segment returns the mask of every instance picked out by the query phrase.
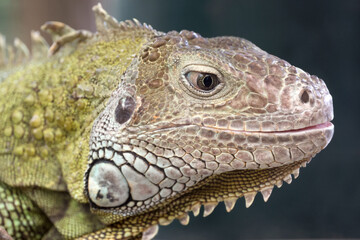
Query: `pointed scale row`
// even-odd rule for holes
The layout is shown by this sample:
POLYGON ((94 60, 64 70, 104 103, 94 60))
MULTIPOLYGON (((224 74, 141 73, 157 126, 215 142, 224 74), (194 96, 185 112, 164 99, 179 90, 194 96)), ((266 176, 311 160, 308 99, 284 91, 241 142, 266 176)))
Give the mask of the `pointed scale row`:
POLYGON ((157 235, 159 228, 157 224, 155 225, 153 225, 148 228, 142 233, 142 238, 140 239, 145 240, 150 240, 154 238, 157 235))
POLYGON ((40 60, 46 58, 48 50, 49 50, 49 46, 44 38, 40 34, 38 31, 31 31, 31 55, 27 46, 19 39, 15 37, 13 45, 7 45, 5 37, 0 33, 0 67, 4 67, 16 65, 24 63, 30 60, 40 60))
POLYGON ((127 20, 119 22, 105 11, 100 3, 97 4, 97 5, 93 7, 93 12, 95 13, 95 17, 96 27, 98 32, 103 33, 108 31, 121 29, 121 30, 125 31, 133 29, 133 30, 140 29, 157 33, 152 27, 152 26, 145 23, 141 24, 137 19, 133 18, 133 20, 127 20))
POLYGON ((93 35, 89 32, 84 30, 75 30, 69 26, 65 24, 60 22, 51 21, 44 24, 40 29, 49 33, 53 41, 53 42, 50 48, 48 44, 38 31, 31 31, 31 55, 29 50, 25 44, 19 39, 15 37, 13 46, 11 45, 6 45, 5 37, 0 34, 0 67, 16 65, 19 64, 24 63, 30 60, 41 60, 47 57, 47 55, 52 55, 61 48, 60 47, 69 42, 73 42, 75 40, 82 40, 88 38, 93 35))
POLYGON ((3 67, 17 65, 25 62, 29 60, 30 58, 30 52, 26 45, 19 39, 15 37, 13 45, 7 45, 6 42, 5 35, 4 37, 1 33, 0 36, 0 67, 3 67))
MULTIPOLYGON (((54 21, 46 22, 41 28, 44 31, 50 34, 53 42, 50 47, 42 36, 36 31, 31 31, 31 56, 29 50, 25 44, 19 39, 15 38, 13 45, 6 45, 6 41, 4 36, 0 34, 0 68, 24 63, 32 59, 38 60, 43 59, 54 54, 65 44, 76 40, 80 41, 91 37, 93 34, 85 30, 76 30, 63 23, 54 21)), ((123 21, 119 22, 105 11, 100 4, 94 6, 93 10, 95 14, 97 30, 101 33, 114 29, 129 30, 143 30, 158 34, 151 26, 145 23, 141 24, 137 19, 123 21)))
MULTIPOLYGON (((209 216, 214 210, 218 204, 218 202, 209 202, 202 204, 198 202, 193 205, 190 210, 196 218, 200 214, 200 210, 202 205, 204 206, 203 217, 209 216)), ((299 167, 290 174, 285 176, 282 180, 277 180, 276 185, 279 189, 282 185, 283 180, 284 181, 290 184, 292 180, 291 174, 292 174, 295 180, 299 175, 299 167)), ((224 200, 224 204, 227 212, 232 211, 239 197, 230 197, 225 199, 224 200)), ((270 186, 267 186, 260 189, 259 192, 262 194, 264 202, 267 202, 272 192, 274 185, 270 186)), ((256 196, 257 192, 250 192, 244 194, 245 204, 246 208, 249 208, 252 204, 256 196)), ((188 225, 189 221, 190 221, 190 217, 188 213, 184 213, 177 217, 177 218, 182 225, 188 225)), ((159 219, 159 225, 169 225, 174 220, 174 216, 170 218, 163 218, 159 219)), ((306 167, 305 161, 302 165, 302 167, 306 167)))

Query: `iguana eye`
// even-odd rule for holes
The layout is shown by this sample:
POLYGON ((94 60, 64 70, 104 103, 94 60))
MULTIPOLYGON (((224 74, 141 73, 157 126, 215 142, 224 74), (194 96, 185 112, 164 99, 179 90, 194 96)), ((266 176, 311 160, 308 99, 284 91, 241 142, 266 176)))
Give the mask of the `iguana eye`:
POLYGON ((190 71, 185 74, 186 79, 190 82, 190 83, 193 87, 199 90, 206 91, 210 91, 212 90, 220 83, 216 75, 214 74, 208 73, 204 73, 192 71, 190 71))
POLYGON ((185 92, 193 97, 203 99, 214 99, 218 97, 220 92, 222 91, 221 95, 227 93, 222 90, 225 86, 224 75, 220 71, 213 67, 197 64, 192 64, 184 67, 182 70, 180 79, 184 88, 185 92))

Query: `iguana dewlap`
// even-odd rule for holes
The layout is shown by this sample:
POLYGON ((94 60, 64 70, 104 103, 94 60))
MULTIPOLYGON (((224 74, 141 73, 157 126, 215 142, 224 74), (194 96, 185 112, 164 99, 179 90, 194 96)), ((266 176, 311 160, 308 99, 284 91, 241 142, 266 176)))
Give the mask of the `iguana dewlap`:
POLYGON ((0 199, 0 238, 30 239, 151 239, 156 235, 158 224, 166 225, 176 218, 183 224, 189 224, 189 210, 196 216, 203 204, 205 216, 209 215, 219 202, 224 201, 227 211, 231 211, 237 199, 244 196, 248 208, 259 191, 267 202, 275 184, 280 187, 283 181, 289 183, 299 175, 299 169, 304 166, 330 142, 334 131, 332 97, 323 81, 262 50, 247 40, 235 37, 202 38, 199 34, 189 31, 163 33, 135 20, 118 22, 106 13, 100 4, 94 7, 98 33, 74 29, 60 22, 48 22, 41 28, 51 34, 54 42, 50 47, 37 32, 33 32, 31 55, 21 40, 16 40, 14 47, 5 45, 4 37, 0 38, 0 199))

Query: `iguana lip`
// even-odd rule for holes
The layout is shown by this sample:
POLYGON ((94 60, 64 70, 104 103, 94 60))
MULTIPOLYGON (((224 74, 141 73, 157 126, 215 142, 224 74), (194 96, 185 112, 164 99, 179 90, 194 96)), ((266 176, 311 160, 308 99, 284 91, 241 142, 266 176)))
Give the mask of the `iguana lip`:
MULTIPOLYGON (((323 123, 307 127, 303 128, 295 129, 280 131, 257 131, 260 133, 295 133, 303 132, 307 131, 320 130, 328 128, 332 128, 335 126, 330 122, 325 122, 327 123, 323 123)), ((246 132, 248 131, 243 131, 246 132)))
POLYGON ((302 128, 286 130, 280 131, 282 130, 276 131, 254 131, 240 130, 225 128, 219 128, 211 126, 202 126, 191 124, 175 124, 159 127, 153 130, 154 131, 163 131, 184 127, 188 127, 195 126, 206 129, 211 129, 217 131, 223 131, 237 133, 254 134, 258 133, 267 134, 276 134, 295 133, 299 133, 303 132, 320 130, 329 129, 333 129, 334 125, 330 122, 324 122, 326 123, 317 124, 315 125, 302 128))
MULTIPOLYGON (((323 129, 328 128, 332 128, 335 126, 330 122, 325 122, 327 123, 323 123, 307 127, 303 128, 295 129, 291 130, 279 131, 274 131, 274 133, 285 133, 290 132, 288 133, 294 132, 298 132, 307 131, 323 129)), ((269 133, 271 133, 270 131, 269 133)))
POLYGON ((307 127, 303 128, 286 130, 280 131, 282 130, 276 131, 257 131, 237 130, 224 128, 208 127, 208 126, 204 128, 206 128, 213 129, 219 131, 227 131, 237 133, 246 133, 250 134, 255 133, 277 134, 292 133, 298 133, 308 131, 318 130, 322 130, 328 128, 332 128, 335 126, 330 122, 325 122, 327 123, 323 123, 307 127))

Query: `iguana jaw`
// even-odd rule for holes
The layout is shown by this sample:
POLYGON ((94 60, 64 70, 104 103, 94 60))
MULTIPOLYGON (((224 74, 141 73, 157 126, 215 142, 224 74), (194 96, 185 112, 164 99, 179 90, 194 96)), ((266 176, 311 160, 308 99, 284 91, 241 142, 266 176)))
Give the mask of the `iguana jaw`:
POLYGON ((211 214, 215 208, 220 202, 224 202, 225 208, 228 213, 234 208, 236 202, 239 198, 244 197, 246 207, 250 207, 259 191, 260 191, 265 202, 268 200, 273 190, 274 186, 281 187, 284 181, 289 184, 292 182, 292 176, 296 179, 299 175, 299 171, 300 167, 305 167, 312 160, 309 158, 291 164, 279 167, 267 169, 241 170, 226 172, 208 177, 179 195, 168 199, 140 214, 127 217, 114 216, 110 217, 103 215, 98 209, 97 211, 104 222, 112 223, 116 217, 117 221, 114 227, 120 229, 130 228, 135 224, 137 229, 144 231, 153 229, 158 224, 165 226, 170 224, 173 220, 178 219, 181 224, 186 225, 189 223, 190 217, 188 212, 192 211, 194 216, 198 216, 203 205, 203 216, 205 217, 211 214))
MULTIPOLYGON (((188 125, 184 124, 179 125, 173 124, 159 126, 155 126, 146 130, 150 136, 162 137, 169 134, 169 141, 172 140, 171 136, 178 136, 187 133, 190 139, 201 139, 193 142, 200 141, 203 143, 200 151, 205 152, 207 150, 212 153, 214 148, 231 148, 233 152, 229 153, 234 155, 234 159, 238 159, 242 157, 236 155, 236 151, 249 151, 253 156, 243 161, 248 162, 255 160, 259 164, 268 164, 273 161, 279 163, 279 165, 267 166, 257 166, 260 168, 270 168, 299 161, 305 158, 312 157, 326 147, 331 140, 334 132, 334 126, 330 121, 298 129, 283 130, 275 131, 252 131, 238 130, 191 124, 188 125), (255 151, 264 149, 272 151, 272 155, 267 157, 262 163, 261 159, 257 160, 255 151), (277 150, 273 148, 283 149, 280 151, 290 151, 284 156, 280 156, 277 150)), ((254 167, 243 166, 241 169, 253 169, 254 167)), ((175 143, 181 146, 181 141, 175 143)))
MULTIPOLYGON (((300 168, 305 167, 317 153, 313 153, 312 156, 278 167, 263 169, 236 170, 212 176, 200 182, 194 187, 189 189, 183 194, 177 198, 167 200, 165 203, 169 204, 170 208, 176 208, 177 205, 181 206, 178 212, 162 214, 166 217, 161 217, 158 221, 160 225, 167 225, 171 223, 173 219, 177 218, 182 225, 187 225, 190 219, 187 212, 193 211, 194 216, 198 216, 201 206, 204 206, 203 216, 205 217, 211 214, 219 202, 224 202, 227 213, 233 209, 236 202, 239 198, 244 197, 246 208, 251 206, 257 193, 261 193, 265 202, 267 202, 275 185, 279 188, 282 186, 283 181, 289 184, 292 182, 292 176, 296 179, 299 175, 300 168)), ((324 131, 328 137, 327 141, 323 148, 329 143, 333 134, 334 127, 331 122, 324 123, 301 129, 287 131, 271 132, 274 134, 287 132, 291 134, 309 132, 324 131)))
POLYGON ((211 214, 216 206, 223 201, 228 213, 233 209, 236 202, 239 198, 244 197, 246 208, 251 206, 257 193, 261 193, 265 202, 267 202, 272 192, 274 186, 281 187, 284 180, 289 185, 292 181, 292 176, 296 179, 299 175, 300 167, 305 167, 312 160, 309 158, 291 164, 279 167, 267 169, 247 170, 237 170, 223 173, 209 177, 196 185, 177 198, 167 200, 163 205, 168 205, 168 208, 161 208, 153 211, 164 211, 164 209, 176 209, 176 211, 170 211, 165 213, 161 213, 162 217, 158 219, 159 225, 168 225, 173 219, 177 218, 182 224, 187 225, 189 218, 187 212, 192 211, 195 216, 199 215, 200 207, 204 206, 203 216, 205 217, 211 214))
MULTIPOLYGON (((326 122, 324 123, 318 124, 306 127, 295 129, 284 130, 274 131, 253 131, 235 130, 229 130, 235 133, 249 133, 247 134, 256 133, 265 133, 274 134, 293 133, 303 133, 306 131, 319 130, 317 129, 333 128, 333 124, 330 122, 326 122)), ((216 128, 215 129, 220 130, 224 130, 226 129, 216 128)))
MULTIPOLYGON (((191 185, 187 185, 183 191, 175 192, 167 197, 155 196, 152 201, 141 201, 141 208, 131 203, 132 200, 124 199, 124 206, 115 206, 110 208, 98 206, 92 202, 92 207, 98 211, 102 211, 119 215, 120 219, 127 216, 141 215, 157 209, 162 209, 171 202, 168 208, 172 208, 174 199, 179 199, 186 208, 175 207, 176 211, 172 212, 169 216, 176 216, 186 213, 185 209, 190 209, 199 203, 208 206, 205 215, 209 213, 211 206, 220 201, 225 201, 229 211, 237 198, 244 196, 249 207, 258 191, 262 192, 265 201, 269 198, 273 184, 280 185, 281 181, 291 182, 291 174, 297 177, 301 165, 305 166, 307 162, 326 146, 332 138, 334 126, 330 122, 296 130, 273 132, 262 132, 226 131, 235 134, 240 134, 251 140, 256 135, 260 142, 248 141, 235 149, 229 148, 229 153, 218 155, 215 150, 218 145, 213 148, 209 142, 209 149, 201 148, 200 150, 205 152, 207 150, 214 155, 214 159, 210 160, 208 155, 202 155, 198 158, 206 163, 206 167, 210 169, 215 161, 217 169, 213 169, 211 175, 207 175, 200 167, 194 176, 188 175, 192 179, 198 179, 191 185), (222 184, 216 187, 209 183, 218 179, 229 184, 228 189, 224 189, 222 184), (200 189, 204 189, 204 196, 197 194, 200 189), (270 137, 277 142, 264 142, 270 137), (188 194, 191 199, 183 200, 188 194)), ((156 150, 144 147, 144 153, 138 152, 139 147, 131 146, 138 150, 130 150, 129 143, 142 145, 140 140, 130 140, 128 144, 119 145, 111 140, 103 142, 92 150, 90 170, 96 164, 111 165, 115 169, 119 168, 123 173, 127 170, 117 162, 117 154, 124 156, 126 152, 133 151, 134 160, 129 163, 134 172, 140 173, 134 162, 135 158, 139 158, 149 162, 153 161, 145 153, 148 151, 156 155, 156 150), (109 151, 118 153, 110 153, 110 159, 107 154, 109 151)), ((209 128, 190 125, 191 126, 173 126, 147 132, 155 139, 160 139, 164 136, 173 136, 180 132, 186 132, 190 136, 196 137, 202 129, 209 128), (194 128, 198 130, 193 132, 194 128)), ((133 194, 137 194, 134 189, 130 186, 129 191, 133 194)), ((136 138, 147 139, 142 133, 138 133, 141 137, 136 138)), ((225 131, 212 128, 220 133, 225 131)), ((184 150, 189 151, 187 147, 183 146, 184 150)), ((88 172, 86 182, 90 178, 88 172)), ((190 162, 188 164, 195 168, 190 162)), ((133 137, 129 134, 130 139, 133 137)), ((161 156, 165 157, 162 152, 161 156)), ((159 191, 164 187, 160 187, 159 191)))
POLYGON ((301 128, 295 129, 282 130, 274 131, 255 131, 237 130, 222 128, 212 127, 208 127, 196 125, 186 124, 168 124, 160 126, 161 127, 156 126, 152 128, 147 129, 146 131, 155 133, 157 132, 173 130, 177 128, 196 126, 201 128, 206 129, 212 130, 220 132, 227 132, 235 134, 237 133, 256 134, 285 134, 289 133, 290 134, 295 134, 297 133, 301 134, 315 130, 319 130, 330 129, 333 131, 334 125, 329 121, 330 122, 326 122, 301 128))

